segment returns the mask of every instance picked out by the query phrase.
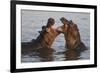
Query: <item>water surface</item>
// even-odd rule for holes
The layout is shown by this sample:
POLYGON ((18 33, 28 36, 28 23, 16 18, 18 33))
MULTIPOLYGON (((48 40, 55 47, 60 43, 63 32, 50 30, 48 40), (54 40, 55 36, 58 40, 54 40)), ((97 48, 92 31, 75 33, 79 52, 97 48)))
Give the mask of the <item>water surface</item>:
POLYGON ((46 11, 39 11, 25 10, 21 10, 21 23, 22 29, 21 36, 22 34, 21 39, 22 37, 21 42, 27 42, 33 40, 31 39, 36 39, 39 34, 38 31, 40 31, 42 26, 47 24, 47 22, 48 18, 52 17, 54 18, 56 23, 55 24, 56 26, 60 26, 63 24, 60 22, 60 18, 63 17, 67 18, 69 20, 74 20, 72 21, 78 25, 78 26, 81 37, 82 42, 84 42, 84 43, 88 48, 88 50, 83 51, 85 52, 80 52, 72 50, 69 50, 65 49, 65 44, 64 35, 62 34, 59 35, 55 40, 52 46, 52 49, 45 49, 41 50, 41 49, 36 52, 32 52, 32 53, 26 55, 22 54, 21 58, 21 62, 37 62, 54 61, 62 61, 74 59, 77 60, 83 60, 90 59, 90 14, 88 13, 84 13, 68 12, 62 12, 46 11))

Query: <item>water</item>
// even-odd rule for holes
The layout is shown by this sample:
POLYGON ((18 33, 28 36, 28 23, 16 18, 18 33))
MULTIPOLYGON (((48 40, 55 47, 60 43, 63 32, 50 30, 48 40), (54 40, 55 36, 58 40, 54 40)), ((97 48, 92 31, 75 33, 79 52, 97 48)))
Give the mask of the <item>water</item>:
POLYGON ((61 61, 68 60, 74 56, 75 59, 82 60, 90 59, 90 14, 88 13, 84 13, 68 12, 62 12, 46 11, 38 11, 26 10, 22 10, 21 13, 22 17, 21 15, 22 30, 21 34, 22 34, 21 38, 22 36, 21 42, 25 42, 29 41, 33 39, 36 39, 39 34, 38 31, 40 31, 42 26, 45 25, 46 25, 48 18, 52 17, 54 18, 56 22, 55 24, 56 26, 60 26, 63 24, 60 22, 60 18, 63 17, 67 18, 69 20, 74 20, 72 21, 78 25, 78 26, 81 37, 82 42, 84 42, 84 43, 88 48, 88 50, 86 50, 83 52, 71 51, 67 51, 67 49, 65 49, 65 44, 64 35, 62 34, 59 35, 55 40, 52 46, 52 49, 47 50, 49 49, 40 50, 37 52, 33 52, 27 55, 23 55, 22 53, 21 62, 36 62, 53 61, 61 61), (72 53, 74 54, 71 54, 72 53))

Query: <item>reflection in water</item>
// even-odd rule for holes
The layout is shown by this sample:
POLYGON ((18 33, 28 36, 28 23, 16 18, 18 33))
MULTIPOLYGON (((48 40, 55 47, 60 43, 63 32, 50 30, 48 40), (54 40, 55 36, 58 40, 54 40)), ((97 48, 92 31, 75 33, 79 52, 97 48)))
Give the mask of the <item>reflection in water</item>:
POLYGON ((44 62, 53 61, 54 60, 53 55, 54 49, 50 48, 42 48, 35 50, 26 52, 21 54, 23 55, 21 56, 22 58, 21 62, 44 62))
POLYGON ((53 56, 53 51, 55 51, 51 48, 42 48, 37 51, 39 54, 38 55, 40 58, 41 63, 43 61, 53 61, 53 57, 52 54, 53 56))
POLYGON ((70 50, 66 50, 64 54, 65 54, 65 60, 76 60, 80 59, 80 56, 83 51, 77 50, 79 49, 68 49, 70 50))
POLYGON ((54 50, 55 48, 41 48, 37 50, 35 50, 31 52, 31 51, 27 53, 25 57, 25 54, 22 54, 22 62, 48 62, 48 61, 69 61, 69 60, 79 60, 82 59, 81 56, 84 51, 83 50, 79 50, 79 49, 65 49, 63 52, 58 52, 54 50), (30 58, 32 58, 30 59, 30 58), (59 57, 58 57, 59 56, 59 57), (56 57, 57 57, 57 58, 56 57), (55 58, 56 58, 56 59, 55 58))

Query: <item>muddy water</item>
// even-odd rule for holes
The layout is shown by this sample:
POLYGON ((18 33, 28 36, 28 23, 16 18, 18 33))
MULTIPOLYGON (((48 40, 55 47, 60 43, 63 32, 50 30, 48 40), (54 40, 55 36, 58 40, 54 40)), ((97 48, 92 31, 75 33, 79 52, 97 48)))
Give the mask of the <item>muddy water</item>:
POLYGON ((59 19, 62 17, 64 17, 68 19, 69 20, 74 20, 72 21, 78 25, 78 26, 81 37, 81 39, 88 48, 89 49, 82 52, 79 52, 75 50, 68 50, 65 48, 65 44, 64 35, 62 34, 59 35, 55 40, 51 48, 52 49, 41 49, 43 50, 39 49, 38 51, 34 51, 26 55, 22 54, 21 57, 21 62, 38 62, 53 61, 57 61, 74 60, 83 60, 90 59, 90 14, 88 13, 84 13, 68 12, 59 12, 43 11, 38 11, 26 10, 22 10, 21 13, 22 17, 21 15, 22 30, 21 35, 22 33, 21 39, 22 37, 21 42, 27 42, 33 40, 31 39, 36 39, 39 34, 38 31, 40 31, 42 26, 45 25, 46 25, 48 18, 52 17, 54 18, 56 22, 55 25, 58 26, 62 25, 62 24, 59 19))

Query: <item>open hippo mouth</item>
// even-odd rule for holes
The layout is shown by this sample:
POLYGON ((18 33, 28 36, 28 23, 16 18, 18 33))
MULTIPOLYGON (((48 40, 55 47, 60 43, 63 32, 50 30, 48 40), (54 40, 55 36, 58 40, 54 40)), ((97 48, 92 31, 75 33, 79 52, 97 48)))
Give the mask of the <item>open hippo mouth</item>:
POLYGON ((64 32, 65 42, 66 40, 66 45, 64 45, 68 48, 66 49, 78 49, 82 50, 87 49, 83 42, 81 40, 79 31, 78 27, 75 23, 74 24, 72 20, 69 21, 65 18, 63 17, 60 19, 63 24, 64 32))
MULTIPOLYGON (((20 47, 22 47, 22 51, 26 52, 29 51, 34 51, 32 50, 43 48, 41 49, 46 48, 51 48, 52 45, 55 39, 61 32, 58 30, 58 31, 54 28, 53 27, 55 23, 55 20, 53 18, 49 18, 47 22, 47 25, 46 26, 42 26, 42 30, 38 32, 41 33, 39 35, 36 39, 32 39, 32 41, 26 42, 22 42, 22 46, 20 47), (52 37, 52 38, 51 39, 51 37, 52 37)), ((60 28, 61 30, 61 27, 60 28)))
POLYGON ((65 25, 69 25, 69 21, 65 18, 63 17, 60 19, 63 24, 65 25))
POLYGON ((67 32, 68 27, 69 25, 69 21, 63 17, 60 19, 63 24, 63 25, 58 27, 57 30, 59 33, 63 33, 67 32))

